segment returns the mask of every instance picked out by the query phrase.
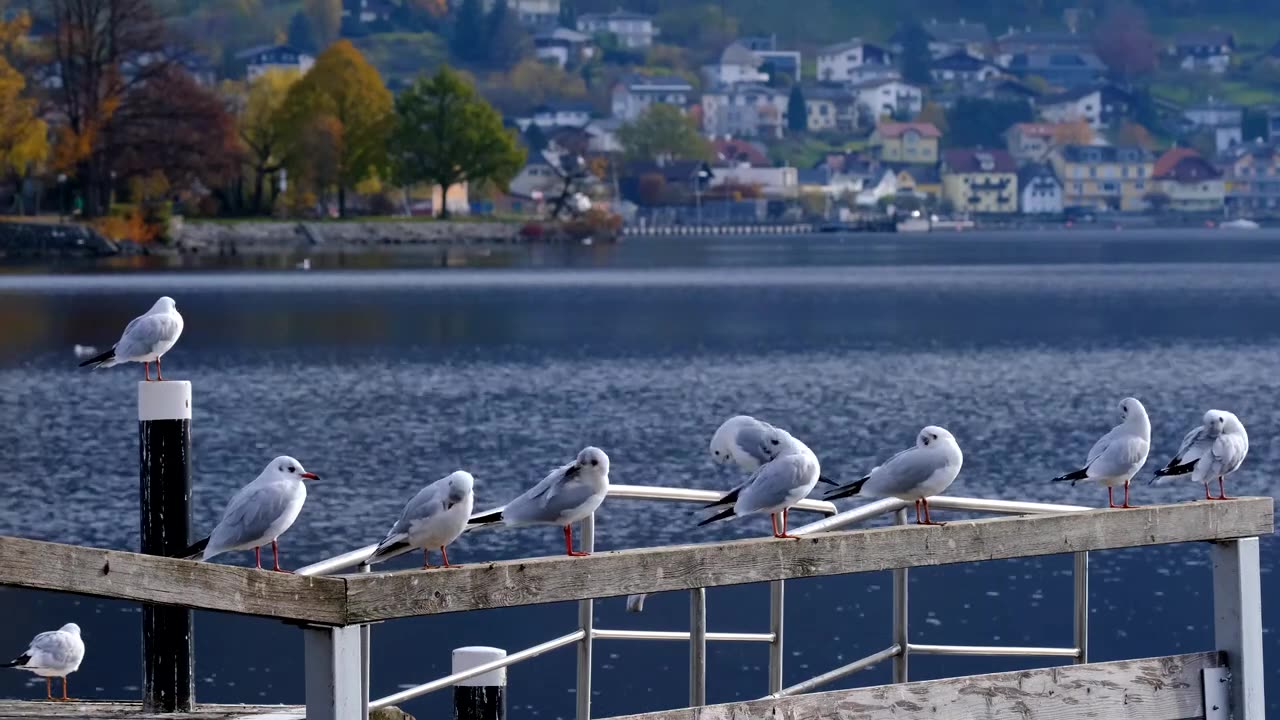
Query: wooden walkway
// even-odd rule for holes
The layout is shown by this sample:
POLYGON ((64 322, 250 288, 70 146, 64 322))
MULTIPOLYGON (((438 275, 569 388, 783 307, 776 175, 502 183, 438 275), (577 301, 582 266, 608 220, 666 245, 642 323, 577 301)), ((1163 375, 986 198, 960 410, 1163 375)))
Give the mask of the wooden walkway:
POLYGON ((202 705, 192 713, 162 714, 143 713, 141 703, 97 702, 46 702, 0 700, 0 720, 20 719, 61 720, 278 720, 300 717, 305 711, 304 707, 273 705, 261 706, 239 705, 202 705))

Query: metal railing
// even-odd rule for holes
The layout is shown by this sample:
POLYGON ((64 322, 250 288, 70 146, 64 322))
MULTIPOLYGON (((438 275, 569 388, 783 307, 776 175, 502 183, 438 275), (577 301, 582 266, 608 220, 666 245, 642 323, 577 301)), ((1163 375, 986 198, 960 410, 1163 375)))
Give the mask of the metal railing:
MULTIPOLYGON (((939 645, 911 643, 908 636, 908 569, 893 570, 893 643, 887 648, 794 685, 783 687, 784 600, 785 580, 770 581, 770 627, 768 633, 724 633, 707 631, 706 588, 690 589, 690 629, 685 632, 594 628, 594 599, 580 600, 577 630, 494 661, 367 702, 368 710, 378 709, 432 693, 497 669, 508 667, 569 645, 577 645, 577 720, 590 720, 592 652, 594 640, 663 641, 686 641, 690 643, 689 704, 696 707, 706 703, 706 642, 757 642, 769 644, 768 696, 777 698, 809 692, 890 659, 894 661, 893 682, 907 682, 909 655, 1006 656, 1070 657, 1078 664, 1087 660, 1088 580, 1088 552, 1077 552, 1074 565, 1074 644, 1071 648, 939 645)), ((795 510, 821 513, 828 516, 791 531, 799 536, 842 529, 883 515, 894 514, 896 524, 907 524, 907 502, 895 499, 878 500, 841 513, 831 502, 807 499, 796 505, 795 510)), ((1079 512, 1094 509, 1082 506, 938 496, 929 500, 933 508, 995 514, 1022 515, 1079 512)), ((624 485, 611 485, 609 498, 691 503, 707 503, 721 498, 722 491, 624 485)), ((354 568, 371 555, 377 545, 369 545, 296 570, 298 575, 327 575, 354 568)), ((590 553, 594 548, 595 517, 590 515, 581 525, 582 548, 590 553)), ((363 626, 361 648, 365 694, 368 698, 369 626, 363 626)))

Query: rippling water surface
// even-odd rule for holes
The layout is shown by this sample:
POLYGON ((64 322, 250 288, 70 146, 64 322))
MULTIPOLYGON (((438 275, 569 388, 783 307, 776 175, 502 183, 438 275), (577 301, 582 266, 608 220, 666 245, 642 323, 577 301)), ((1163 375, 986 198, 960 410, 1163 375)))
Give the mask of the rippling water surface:
MULTIPOLYGON (((910 442, 925 423, 951 428, 967 455, 952 494, 1098 505, 1104 492, 1045 481, 1078 464, 1096 437, 1117 422, 1119 398, 1138 395, 1153 416, 1152 466, 1167 459, 1187 430, 1209 406, 1234 410, 1251 430, 1251 454, 1231 484, 1235 494, 1274 495, 1280 318, 1280 235, 1216 233, 1122 233, 633 241, 618 247, 525 250, 484 259, 485 268, 351 270, 338 263, 307 273, 243 266, 236 273, 188 263, 145 275, 109 266, 0 274, 0 480, 2 533, 124 549, 137 547, 136 365, 91 373, 74 367, 73 344, 106 345, 161 292, 176 297, 188 330, 165 364, 169 377, 193 380, 196 526, 211 527, 228 497, 275 455, 289 452, 323 477, 282 547, 286 566, 297 566, 377 539, 418 487, 461 466, 476 474, 479 507, 502 502, 589 443, 611 453, 614 482, 725 489, 736 477, 709 465, 705 447, 712 429, 728 415, 747 411, 787 427, 812 445, 830 476, 853 477, 910 442)), ((911 637, 915 642, 1064 646, 1071 644, 1071 558, 1049 557, 912 571, 911 637)), ((1212 644, 1211 575, 1206 547, 1190 545, 1093 554, 1091 659, 1097 661, 1209 649, 1212 644)), ((518 650, 572 630, 577 606, 564 604, 390 622, 374 629, 373 693, 376 697, 448 673, 450 648, 483 643, 518 650)), ((873 574, 789 582, 786 682, 791 684, 889 645, 890 577, 873 574)), ((129 604, 0 588, 0 652, 19 652, 32 633, 74 620, 83 626, 89 655, 70 687, 81 698, 119 698, 138 693, 138 608, 129 604)), ((198 697, 210 701, 302 702, 301 641, 296 629, 274 622, 200 612, 197 616, 198 697)), ((682 705, 687 695, 686 644, 597 642, 594 709, 599 717, 682 705)), ((599 513, 598 550, 764 534, 764 518, 699 529, 689 508, 616 500, 599 513)), ((573 717, 574 654, 562 650, 510 671, 513 717, 573 717)), ((762 644, 711 647, 708 697, 714 702, 765 695, 767 652, 762 644)), ((461 563, 557 551, 557 529, 472 533, 455 544, 450 558, 461 563)), ((768 589, 750 586, 709 591, 712 630, 766 631, 768 589)), ((620 598, 597 603, 597 627, 685 629, 688 598, 674 593, 652 597, 644 615, 626 615, 620 598)), ((912 679, 1030 667, 1052 661, 913 657, 912 679)), ((1197 487, 1134 487, 1138 503, 1194 499, 1197 487)), ((35 696, 39 687, 25 676, 0 675, 0 696, 35 696)), ((1264 538, 1264 597, 1280 592, 1273 571, 1280 546, 1264 538)), ((421 718, 446 714, 447 692, 407 704, 421 718)), ((889 681, 884 665, 833 686, 848 687, 889 681)), ((1275 614, 1266 614, 1268 659, 1276 663, 1275 614)), ((1270 672, 1270 708, 1280 707, 1280 673, 1270 672)))

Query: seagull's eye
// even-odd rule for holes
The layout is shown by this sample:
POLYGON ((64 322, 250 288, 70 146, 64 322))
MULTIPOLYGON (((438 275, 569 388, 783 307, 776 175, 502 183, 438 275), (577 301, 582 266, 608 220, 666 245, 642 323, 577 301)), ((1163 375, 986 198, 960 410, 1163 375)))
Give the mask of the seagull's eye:
POLYGON ((590 461, 592 466, 596 466, 599 464, 598 461, 599 460, 594 459, 590 461))
POLYGON ((780 441, 777 439, 771 439, 771 444, 776 446, 780 444, 780 441))
POLYGON ((288 472, 292 473, 296 472, 296 468, 293 466, 289 466, 288 471, 288 472))
POLYGON ((932 434, 930 438, 936 441, 938 439, 936 434, 932 434))

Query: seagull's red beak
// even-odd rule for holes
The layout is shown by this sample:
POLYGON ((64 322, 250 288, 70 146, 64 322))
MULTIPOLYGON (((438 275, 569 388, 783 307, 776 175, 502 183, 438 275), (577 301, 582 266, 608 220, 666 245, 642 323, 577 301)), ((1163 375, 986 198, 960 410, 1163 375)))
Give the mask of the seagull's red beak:
POLYGON ((316 481, 320 478, 315 474, 310 472, 302 472, 300 476, 305 479, 316 481))

